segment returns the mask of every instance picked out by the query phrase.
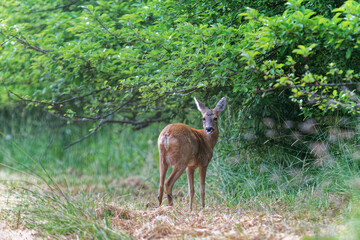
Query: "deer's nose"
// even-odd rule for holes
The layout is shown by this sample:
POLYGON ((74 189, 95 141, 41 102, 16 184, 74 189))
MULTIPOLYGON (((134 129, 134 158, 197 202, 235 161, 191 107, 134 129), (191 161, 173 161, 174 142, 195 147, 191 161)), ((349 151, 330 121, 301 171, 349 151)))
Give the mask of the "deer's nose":
POLYGON ((205 128, 205 129, 208 134, 211 134, 214 130, 214 128, 212 127, 209 127, 205 128))

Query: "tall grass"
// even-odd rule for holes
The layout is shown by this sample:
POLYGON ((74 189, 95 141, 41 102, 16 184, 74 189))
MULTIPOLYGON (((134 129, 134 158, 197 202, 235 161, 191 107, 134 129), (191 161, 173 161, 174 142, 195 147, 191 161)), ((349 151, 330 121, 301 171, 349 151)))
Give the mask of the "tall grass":
MULTIPOLYGON (((115 197, 127 196, 137 187, 122 180, 135 175, 139 180, 141 185, 151 188, 158 182, 156 141, 158 128, 154 127, 134 132, 128 128, 121 128, 114 130, 113 126, 105 126, 99 133, 64 151, 64 146, 87 134, 92 125, 82 126, 67 125, 41 113, 36 114, 25 111, 25 113, 13 116, 5 114, 0 116, 0 121, 5 124, 0 125, 0 170, 19 175, 26 181, 22 184, 9 182, 14 188, 13 193, 17 207, 5 214, 0 214, 2 218, 16 222, 20 222, 28 227, 43 231, 55 237, 64 236, 79 236, 86 239, 118 239, 130 238, 127 234, 111 229, 111 223, 112 213, 105 211, 99 216, 98 210, 103 208, 115 197)), ((1 179, 4 183, 7 179, 1 179)))
MULTIPOLYGON (((136 197, 142 194, 151 201, 155 201, 155 193, 159 181, 158 166, 157 137, 164 124, 155 124, 140 131, 134 131, 127 127, 106 126, 94 135, 64 151, 64 146, 87 134, 92 125, 83 126, 69 125, 40 113, 25 112, 21 115, 4 114, 0 116, 0 121, 4 123, 0 128, 3 135, 0 139, 0 157, 1 169, 18 173, 22 171, 41 179, 35 183, 41 188, 26 187, 19 189, 22 201, 16 210, 24 213, 22 220, 26 226, 41 229, 54 236, 68 235, 81 236, 85 238, 113 239, 131 237, 123 233, 115 232, 111 227, 112 213, 104 211, 100 218, 97 209, 103 209, 114 199, 119 202, 126 201, 136 201, 136 197)), ((316 223, 322 216, 338 217, 353 216, 353 225, 358 226, 358 213, 353 214, 353 208, 358 209, 354 204, 359 198, 354 197, 352 182, 360 177, 359 159, 357 142, 360 138, 357 133, 352 141, 338 141, 330 146, 331 164, 316 165, 312 153, 299 155, 278 146, 262 146, 260 152, 257 148, 246 147, 243 142, 234 137, 233 129, 227 125, 235 124, 230 116, 226 116, 229 120, 221 126, 221 135, 208 171, 207 184, 207 202, 223 205, 247 211, 263 211, 273 213, 289 213, 316 223)), ((175 184, 175 192, 179 196, 185 196, 187 192, 186 173, 175 184)), ((197 175, 195 191, 195 204, 199 202, 198 179, 197 175)), ((142 200, 137 207, 144 208, 146 204, 142 200)))
POLYGON ((79 176, 91 176, 95 178, 94 181, 101 180, 97 178, 111 179, 124 178, 135 175, 148 177, 152 182, 151 175, 144 173, 157 167, 157 154, 156 142, 159 128, 156 126, 139 131, 133 131, 127 127, 120 128, 112 126, 105 126, 96 134, 66 150, 63 149, 68 144, 87 134, 92 125, 80 126, 68 125, 53 118, 45 119, 39 119, 34 115, 30 115, 25 118, 17 118, 9 119, 3 116, 0 120, 4 125, 0 126, 0 131, 4 133, 4 136, 0 138, 0 162, 16 168, 20 170, 31 169, 35 167, 34 163, 31 158, 35 159, 40 164, 54 176, 60 176, 67 173, 73 174, 79 176))
POLYGON ((80 195, 75 198, 68 195, 60 195, 53 191, 48 191, 44 190, 38 191, 26 188, 22 191, 16 191, 16 193, 21 200, 14 210, 15 214, 21 214, 21 224, 46 234, 54 237, 67 236, 71 238, 79 237, 83 239, 131 239, 125 232, 113 230, 109 220, 112 216, 107 212, 101 217, 97 215, 97 209, 101 209, 107 204, 104 199, 93 195, 80 195))

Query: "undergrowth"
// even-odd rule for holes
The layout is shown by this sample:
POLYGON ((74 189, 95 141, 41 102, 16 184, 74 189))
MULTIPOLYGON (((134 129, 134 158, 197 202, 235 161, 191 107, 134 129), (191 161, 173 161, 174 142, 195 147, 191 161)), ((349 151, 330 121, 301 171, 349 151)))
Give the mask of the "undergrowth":
MULTIPOLYGON (((128 128, 116 128, 106 126, 93 136, 66 150, 63 147, 86 134, 91 126, 80 127, 50 120, 40 115, 38 120, 33 116, 16 119, 1 128, 2 135, 0 139, 0 161, 2 171, 9 171, 15 174, 31 174, 23 179, 34 180, 34 184, 17 185, 12 182, 6 183, 14 186, 14 193, 17 197, 16 206, 13 210, 1 214, 1 218, 17 222, 51 236, 79 236, 83 238, 113 239, 133 237, 125 231, 113 228, 114 212, 106 207, 115 202, 126 208, 130 206, 136 210, 144 210, 156 206, 156 192, 159 181, 158 166, 157 137, 164 124, 156 124, 140 131, 134 131, 128 128), (21 213, 21 217, 16 214, 21 213)), ((359 162, 358 147, 355 140, 351 142, 339 141, 333 147, 329 164, 317 165, 311 154, 304 158, 291 154, 283 148, 264 144, 261 153, 255 149, 244 148, 241 141, 233 141, 224 124, 221 129, 221 136, 208 171, 206 182, 206 201, 208 206, 223 206, 243 212, 257 212, 282 215, 287 218, 299 218, 316 224, 326 218, 330 218, 339 223, 348 223, 352 226, 355 238, 360 235, 358 231, 359 221, 359 195, 356 189, 360 188, 356 183, 359 179, 359 162)), ((185 173, 175 185, 175 205, 182 209, 187 207, 187 182, 185 173)), ((198 173, 196 173, 195 198, 196 211, 200 210, 198 173)), ((2 122, 8 122, 9 116, 3 117, 2 122)), ((313 227, 312 232, 319 231, 313 227)))

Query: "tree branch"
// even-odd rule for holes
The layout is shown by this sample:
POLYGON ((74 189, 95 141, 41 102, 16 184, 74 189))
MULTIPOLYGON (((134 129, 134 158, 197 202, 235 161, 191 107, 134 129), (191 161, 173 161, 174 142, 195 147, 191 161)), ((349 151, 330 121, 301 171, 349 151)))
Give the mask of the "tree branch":
POLYGON ((77 3, 80 0, 74 0, 74 1, 70 3, 65 5, 59 6, 52 8, 42 10, 32 11, 29 13, 36 13, 43 12, 52 11, 63 8, 67 8, 77 3))
POLYGON ((13 38, 13 36, 10 37, 10 38, 6 40, 0 45, 1 47, 13 38))
POLYGON ((169 118, 164 118, 160 119, 153 119, 141 121, 125 120, 109 120, 101 119, 99 123, 90 133, 83 137, 75 141, 64 147, 64 151, 65 150, 78 143, 86 139, 98 131, 99 128, 105 124, 109 123, 122 124, 129 124, 133 125, 146 126, 150 124, 158 121, 162 121, 167 119, 169 118))
POLYGON ((64 151, 65 150, 74 145, 84 140, 94 134, 102 125, 106 123, 106 120, 102 121, 100 121, 100 122, 90 133, 83 137, 64 147, 64 151))
POLYGON ((45 50, 38 47, 32 45, 26 41, 18 37, 14 36, 11 35, 11 37, 15 38, 17 41, 18 42, 22 43, 22 44, 27 46, 32 49, 45 54, 52 51, 53 50, 45 50))
POLYGON ((59 105, 70 102, 76 100, 84 98, 91 95, 96 94, 103 91, 107 89, 108 88, 101 88, 103 89, 95 90, 93 91, 84 95, 82 95, 74 97, 58 102, 49 102, 39 101, 27 99, 9 90, 10 93, 14 95, 21 100, 25 102, 29 102, 42 105, 48 105, 52 106, 59 105))
POLYGON ((99 18, 88 9, 85 10, 88 10, 90 13, 94 18, 106 32, 110 33, 109 34, 117 39, 119 39, 119 37, 112 33, 103 23, 99 18))
MULTIPOLYGON (((305 85, 308 87, 336 87, 349 86, 360 85, 360 82, 349 82, 347 83, 326 83, 322 84, 322 83, 311 84, 305 85)), ((305 86, 298 85, 292 85, 294 86, 288 85, 281 85, 277 87, 272 87, 264 89, 255 89, 255 92, 260 93, 262 93, 272 91, 278 89, 282 87, 292 88, 296 88, 296 89, 304 87, 305 86)))

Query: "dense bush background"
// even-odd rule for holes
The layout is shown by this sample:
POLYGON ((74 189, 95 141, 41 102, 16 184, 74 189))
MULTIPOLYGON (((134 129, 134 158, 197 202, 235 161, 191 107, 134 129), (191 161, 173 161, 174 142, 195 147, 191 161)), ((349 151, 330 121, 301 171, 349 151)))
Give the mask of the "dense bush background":
POLYGON ((224 95, 229 96, 232 112, 237 113, 247 108, 249 116, 257 118, 276 114, 281 118, 298 118, 300 114, 316 117, 334 114, 356 114, 358 109, 357 86, 359 75, 358 63, 359 5, 356 1, 348 1, 341 5, 336 1, 279 1, 185 1, 181 2, 165 1, 147 1, 143 2, 129 1, 41 1, 7 1, 1 4, 1 34, 2 48, 1 61, 2 103, 6 103, 11 98, 42 106, 56 116, 73 121, 86 121, 127 124, 142 128, 150 123, 172 118, 176 115, 184 116, 192 96, 197 95, 210 103, 224 95))

